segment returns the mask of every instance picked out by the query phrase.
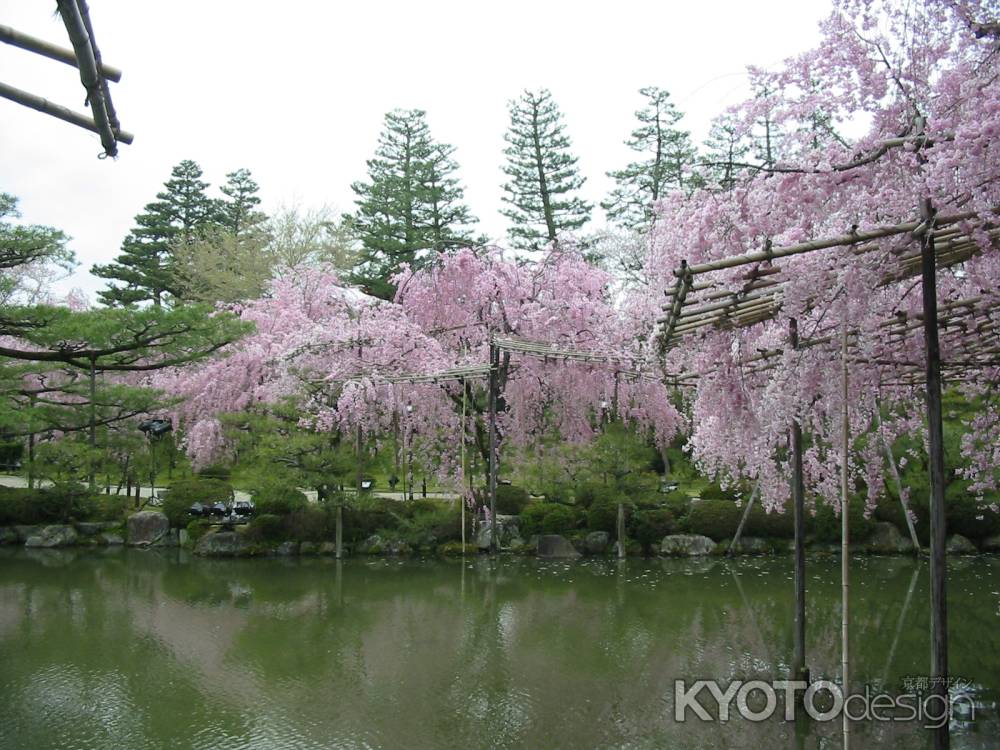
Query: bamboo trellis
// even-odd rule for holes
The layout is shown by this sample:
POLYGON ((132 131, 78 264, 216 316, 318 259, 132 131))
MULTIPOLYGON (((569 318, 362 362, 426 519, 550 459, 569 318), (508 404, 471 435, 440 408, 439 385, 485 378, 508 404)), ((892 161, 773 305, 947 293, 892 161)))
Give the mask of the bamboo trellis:
POLYGON ((73 49, 66 49, 5 26, 0 26, 0 41, 77 68, 87 96, 85 101, 91 110, 91 116, 81 114, 36 95, 4 83, 0 83, 0 96, 98 134, 104 149, 104 156, 117 156, 117 142, 132 144, 133 134, 122 130, 111 98, 109 81, 118 82, 122 74, 120 70, 103 62, 95 37, 86 0, 57 0, 57 8, 65 27, 73 49))
MULTIPOLYGON (((674 271, 677 280, 674 287, 667 291, 668 301, 662 307, 665 314, 659 318, 661 348, 664 352, 677 345, 683 338, 707 331, 744 327, 774 318, 782 308, 785 283, 789 280, 784 268, 775 264, 776 259, 837 247, 850 246, 855 255, 880 249, 877 241, 909 234, 917 238, 929 231, 933 232, 938 267, 948 267, 965 261, 979 252, 979 243, 957 225, 979 217, 972 211, 935 218, 932 230, 926 221, 913 221, 863 232, 855 231, 839 236, 782 247, 765 246, 763 250, 692 265, 684 263, 674 271), (748 265, 753 267, 736 282, 728 284, 717 280, 696 281, 698 276, 748 265)), ((882 285, 920 275, 920 253, 904 252, 898 254, 896 267, 882 278, 882 285)), ((1000 240, 1000 227, 989 223, 982 229, 993 242, 1000 240)))
MULTIPOLYGON (((857 255, 880 249, 878 240, 908 236, 920 243, 918 251, 904 246, 893 251, 896 260, 883 275, 878 286, 919 276, 923 295, 923 313, 899 313, 880 327, 889 329, 889 341, 901 342, 912 332, 923 329, 926 361, 919 363, 889 359, 875 363, 897 368, 900 385, 926 385, 931 498, 930 588, 932 677, 935 693, 946 699, 947 651, 946 557, 944 509, 944 458, 942 428, 941 387, 943 372, 948 372, 953 380, 974 377, 975 371, 1000 365, 999 320, 990 300, 978 297, 937 304, 937 268, 960 264, 982 252, 981 240, 987 239, 994 249, 1000 248, 1000 227, 996 224, 997 207, 983 215, 972 212, 937 216, 929 200, 920 200, 920 220, 777 248, 768 243, 763 250, 692 265, 684 261, 674 272, 677 279, 660 320, 660 349, 665 361, 667 352, 691 336, 715 330, 730 330, 776 319, 783 305, 786 270, 774 263, 778 258, 845 246, 857 255), (697 279, 704 274, 735 269, 744 266, 753 267, 734 281, 697 279), (949 361, 941 360, 941 337, 951 344, 949 361), (964 222, 980 222, 976 238, 966 230, 964 222)), ((826 332, 799 343, 795 318, 789 319, 790 343, 793 349, 826 345, 832 352, 839 337, 845 384, 850 361, 864 361, 857 331, 826 332)), ((801 492, 793 492, 796 532, 795 537, 796 621, 805 624, 805 601, 799 582, 804 578, 801 492)), ((804 664, 804 629, 797 626, 793 672, 809 676, 804 664)), ((767 361, 783 354, 784 349, 771 349, 748 358, 744 363, 764 370, 776 365, 767 361)), ((843 491, 843 585, 847 587, 846 482, 843 491)), ((848 676, 847 620, 845 616, 842 647, 844 690, 848 676)), ((948 726, 934 729, 934 748, 948 747, 948 726)), ((801 468, 791 479, 793 488, 801 487, 801 468)), ((793 467, 801 467, 801 456, 794 456, 793 467)), ((679 379, 690 382, 694 374, 682 374, 679 379)), ((793 419, 790 429, 794 435, 797 424, 793 419)), ((845 748, 849 738, 845 723, 845 748)), ((844 456, 848 434, 845 426, 844 456)))

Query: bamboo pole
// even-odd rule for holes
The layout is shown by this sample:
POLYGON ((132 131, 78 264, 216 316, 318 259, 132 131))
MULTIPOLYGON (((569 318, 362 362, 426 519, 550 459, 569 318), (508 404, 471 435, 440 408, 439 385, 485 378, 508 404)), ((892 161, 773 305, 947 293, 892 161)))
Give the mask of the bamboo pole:
MULTIPOLYGON (((793 419, 790 426, 791 460, 791 489, 793 509, 794 563, 793 583, 795 608, 794 623, 794 639, 792 669, 793 679, 809 681, 809 672, 806 666, 806 657, 805 634, 806 629, 805 548, 805 525, 802 430, 798 419, 793 419)), ((797 319, 791 318, 789 322, 789 337, 792 350, 798 350, 799 344, 797 319)))
MULTIPOLYGON (((0 82, 0 97, 10 100, 22 105, 64 121, 92 132, 100 134, 99 128, 90 117, 73 111, 61 105, 56 104, 48 100, 17 88, 0 82)), ((134 138, 133 134, 126 131, 119 131, 114 134, 117 141, 127 144, 131 144, 134 138)))
POLYGON ((82 17, 80 8, 75 0, 57 0, 57 6, 74 49, 82 82, 88 94, 88 99, 96 127, 106 154, 113 157, 117 154, 117 139, 112 126, 95 57, 93 42, 82 17))
MULTIPOLYGON (((850 692, 849 671, 849 493, 849 476, 848 469, 850 430, 848 403, 848 391, 847 328, 844 324, 842 336, 842 430, 841 483, 841 529, 842 535, 841 548, 842 606, 841 631, 842 668, 842 687, 845 701, 850 692)), ((843 711, 842 720, 843 744, 844 750, 850 750, 850 726, 847 711, 843 711)))
POLYGON ((735 553, 740 541, 743 529, 749 517, 752 508, 759 494, 759 479, 754 485, 751 495, 747 503, 733 538, 727 551, 727 556, 732 557, 735 553))
POLYGON ((882 420, 876 403, 876 415, 877 425, 886 459, 899 497, 915 554, 920 556, 921 548, 904 494, 900 476, 894 458, 890 442, 883 428, 882 420))
POLYGON ((489 473, 488 490, 490 509, 490 554, 495 554, 499 547, 497 535, 496 504, 497 468, 497 393, 499 385, 499 348, 491 341, 490 350, 490 363, 488 407, 489 421, 489 473))
MULTIPOLYGON (((920 234, 927 225, 926 219, 919 221, 913 221, 875 229, 864 232, 854 232, 825 239, 801 243, 784 247, 771 248, 689 266, 685 265, 674 271, 675 276, 680 276, 685 273, 693 276, 712 271, 717 271, 757 262, 840 246, 853 245, 875 239, 879 239, 909 233, 920 234)), ((978 217, 979 212, 965 212, 936 219, 936 226, 942 226, 978 217)))
MULTIPOLYGON (((930 473, 930 585, 931 627, 931 694, 943 701, 949 699, 946 685, 948 677, 947 609, 946 590, 947 563, 946 559, 945 484, 941 392, 941 368, 938 332, 935 249, 933 232, 928 232, 921 239, 922 263, 921 271, 926 359, 926 404, 928 419, 928 434, 930 473)), ((934 750, 948 750, 950 742, 948 721, 941 726, 932 730, 934 750)), ((929 198, 921 201, 921 215, 925 222, 934 222, 934 210, 929 198)))
MULTIPOLYGON (((0 25, 0 41, 60 62, 73 67, 79 67, 74 51, 18 31, 6 25, 0 25)), ((122 73, 120 69, 102 62, 99 68, 101 75, 105 78, 115 82, 121 81, 122 73)))
POLYGON ((462 408, 461 431, 461 474, 459 500, 461 504, 461 531, 462 551, 463 557, 465 554, 466 538, 465 505, 464 488, 466 473, 466 430, 467 398, 466 383, 464 379, 461 381, 462 389, 462 408))

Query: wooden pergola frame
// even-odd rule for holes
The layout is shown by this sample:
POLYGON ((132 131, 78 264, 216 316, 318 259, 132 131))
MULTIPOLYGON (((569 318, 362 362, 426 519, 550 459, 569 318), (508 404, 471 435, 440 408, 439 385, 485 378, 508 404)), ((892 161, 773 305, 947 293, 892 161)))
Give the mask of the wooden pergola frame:
POLYGON ((118 82, 122 74, 120 70, 103 62, 95 37, 86 0, 57 0, 57 7, 73 49, 66 49, 0 24, 0 41, 77 68, 86 93, 86 104, 90 107, 91 116, 76 112, 36 95, 7 84, 0 82, 0 96, 98 134, 106 157, 116 157, 118 142, 132 144, 133 134, 122 130, 111 98, 109 81, 118 82))
MULTIPOLYGON (((963 263, 983 251, 978 241, 962 229, 963 222, 977 222, 994 247, 1000 247, 1000 227, 996 224, 997 207, 985 214, 967 212, 937 216, 929 200, 920 201, 920 218, 909 222, 781 247, 766 242, 762 250, 691 265, 685 261, 673 272, 677 280, 662 308, 666 314, 659 319, 660 350, 664 360, 668 351, 699 334, 741 328, 776 319, 782 310, 785 270, 774 263, 777 259, 826 249, 849 247, 855 256, 881 249, 877 241, 908 236, 919 243, 919 249, 896 250, 896 266, 885 274, 879 286, 919 276, 923 295, 923 313, 900 313, 881 325, 890 329, 890 338, 901 340, 915 330, 923 329, 926 354, 924 363, 889 361, 876 363, 903 369, 899 385, 926 385, 930 468, 931 692, 946 700, 948 671, 944 489, 945 485, 941 393, 942 371, 947 369, 955 380, 1000 364, 1000 322, 996 311, 982 296, 937 305, 936 269, 963 263), (698 278, 710 273, 745 267, 751 268, 734 283, 698 278), (940 333, 957 340, 955 350, 963 359, 941 362, 940 333)), ((802 470, 802 432, 797 419, 790 423, 791 479, 795 537, 795 627, 792 678, 808 680, 805 655, 804 489, 802 470)), ((840 349, 846 402, 849 356, 856 333, 843 329, 800 342, 797 320, 789 318, 789 346, 795 350, 817 346, 840 349)), ((844 589, 842 649, 844 689, 847 690, 847 563, 848 559, 846 454, 849 432, 844 409, 842 487, 842 576, 844 589)), ((755 366, 755 373, 772 366, 767 361, 785 353, 781 348, 761 352, 740 363, 755 366)), ((948 748, 950 743, 947 724, 934 730, 934 748, 948 748)), ((689 382, 696 374, 681 374, 678 381, 689 382)), ((844 735, 846 747, 849 733, 845 718, 844 735)))

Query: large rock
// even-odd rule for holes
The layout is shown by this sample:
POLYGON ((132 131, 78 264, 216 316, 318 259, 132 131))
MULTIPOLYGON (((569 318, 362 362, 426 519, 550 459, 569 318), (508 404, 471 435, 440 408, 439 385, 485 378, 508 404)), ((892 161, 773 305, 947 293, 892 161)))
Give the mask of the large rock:
POLYGON ((336 555, 336 543, 327 541, 320 543, 318 553, 321 555, 336 555))
POLYGON ((385 543, 382 537, 376 533, 367 538, 361 543, 359 551, 363 554, 377 555, 384 554, 385 550, 385 543))
MULTIPOLYGON (((497 514, 497 525, 498 547, 504 550, 523 542, 517 524, 518 516, 505 516, 497 514)), ((481 550, 489 550, 492 532, 490 523, 484 523, 478 530, 476 538, 476 546, 481 550)))
POLYGON ((83 537, 95 537, 103 532, 116 526, 117 524, 113 522, 79 522, 75 524, 76 531, 83 537))
POLYGON ((610 534, 605 531, 595 531, 588 534, 584 540, 584 548, 586 553, 590 555, 602 555, 606 553, 610 542, 610 534))
POLYGON ((104 532, 98 539, 100 543, 106 546, 120 546, 124 545, 124 539, 120 534, 109 532, 104 532))
POLYGON ((981 549, 986 552, 1000 552, 1000 534, 987 537, 981 542, 981 549))
POLYGON ((568 539, 560 535, 539 535, 537 545, 537 556, 540 558, 577 558, 581 556, 568 539))
POLYGON ((880 554, 891 554, 912 553, 914 549, 912 541, 901 533, 899 529, 891 522, 877 522, 866 546, 869 552, 880 554))
POLYGON ((755 555, 772 553, 772 544, 765 539, 759 537, 747 536, 741 536, 738 544, 737 551, 743 554, 755 555))
POLYGON ((29 537, 38 535, 43 527, 36 525, 16 525, 11 527, 16 535, 17 542, 24 544, 29 537))
POLYGON ((285 541, 277 546, 274 551, 274 554, 278 556, 293 556, 298 554, 298 543, 293 541, 285 541))
POLYGON ((947 554, 958 555, 977 554, 978 550, 970 540, 959 534, 954 534, 947 538, 946 547, 947 554))
POLYGON ((9 527, 0 527, 0 545, 16 544, 18 541, 18 535, 14 529, 9 527))
POLYGON ((212 531, 202 536, 195 547, 194 554, 210 557, 234 557, 249 554, 248 546, 240 533, 233 531, 212 531))
POLYGON ((127 538, 129 546, 146 546, 155 544, 168 534, 170 526, 166 515, 158 511, 140 511, 129 517, 127 524, 127 538))
POLYGON ((76 543, 78 538, 77 531, 71 526, 65 525, 42 526, 38 534, 28 537, 25 542, 25 547, 42 547, 46 548, 70 546, 76 543))
POLYGON ((706 536, 689 534, 667 535, 661 542, 660 554, 671 556, 693 556, 708 555, 712 553, 716 543, 706 536))

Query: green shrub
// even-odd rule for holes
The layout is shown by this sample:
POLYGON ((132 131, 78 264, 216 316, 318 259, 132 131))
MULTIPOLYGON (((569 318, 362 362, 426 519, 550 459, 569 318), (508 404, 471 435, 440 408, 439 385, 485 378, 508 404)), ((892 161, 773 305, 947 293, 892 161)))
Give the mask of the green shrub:
MULTIPOLYGON (((457 506, 438 504, 436 508, 427 512, 416 514, 402 525, 400 530, 403 540, 413 547, 429 547, 450 541, 461 540, 462 530, 461 508, 457 506)), ((471 528, 472 514, 466 514, 467 531, 467 539, 471 538, 471 528)))
POLYGON ((983 506, 976 496, 968 491, 969 482, 965 480, 952 480, 946 489, 945 503, 946 515, 946 529, 948 534, 960 534, 968 538, 976 540, 1000 533, 1000 514, 983 506))
MULTIPOLYGON (((586 514, 587 528, 591 531, 605 531, 614 535, 617 528, 618 507, 619 503, 617 499, 610 497, 604 497, 599 499, 595 499, 588 509, 586 514)), ((626 523, 632 512, 631 504, 626 502, 625 507, 626 523)))
POLYGON ((284 541, 288 536, 285 521, 281 516, 270 514, 261 514, 254 517, 246 527, 245 535, 248 541, 257 542, 277 542, 284 541))
POLYGON ((191 505, 196 502, 204 504, 209 504, 219 502, 228 503, 233 495, 233 487, 227 482, 216 479, 188 479, 174 482, 168 489, 161 510, 166 514, 171 525, 177 527, 186 527, 189 518, 188 511, 191 505))
POLYGON ((711 483, 699 493, 699 497, 703 500, 725 500, 733 502, 737 499, 737 492, 732 489, 724 489, 717 483, 711 483))
POLYGON ((532 502, 521 512, 519 530, 522 536, 530 536, 536 534, 563 534, 580 527, 583 514, 573 507, 557 503, 537 502, 532 502))
POLYGON ((577 528, 581 525, 582 520, 582 514, 572 507, 567 505, 555 504, 555 508, 549 511, 543 518, 540 529, 540 533, 545 534, 564 534, 577 528))
POLYGON ((197 542, 200 538, 206 534, 211 526, 211 522, 206 519, 199 518, 190 521, 187 525, 186 529, 192 544, 197 542))
MULTIPOLYGON (((789 539, 794 538, 794 516, 791 503, 787 503, 782 513, 776 510, 768 513, 758 501, 754 505, 743 532, 748 536, 752 536, 789 539)), ((745 506, 740 509, 741 513, 745 510, 745 506)))
POLYGON ((0 525, 24 524, 65 523, 94 519, 100 516, 101 502, 97 496, 91 495, 83 485, 72 483, 64 483, 49 487, 29 489, 23 488, 0 487, 0 525))
MULTIPOLYGON (((441 501, 420 498, 416 498, 411 501, 407 500, 399 503, 396 509, 399 514, 405 517, 410 518, 420 515, 437 512, 442 506, 441 501)), ((396 501, 386 501, 391 503, 396 501)))
POLYGON ((597 482, 587 482, 578 486, 575 492, 575 504, 584 508, 589 508, 595 503, 604 501, 608 502, 613 501, 617 502, 618 491, 613 486, 597 482))
POLYGON ((295 509, 283 517, 287 536, 296 541, 303 541, 318 542, 333 538, 335 534, 335 506, 329 506, 322 507, 314 505, 295 509))
POLYGON ((363 508, 354 508, 346 505, 343 510, 343 536, 346 542, 353 544, 362 541, 380 530, 396 531, 399 527, 401 518, 398 510, 404 503, 378 498, 372 498, 363 508))
POLYGON ((519 515, 529 502, 530 499, 527 491, 521 487, 513 485, 498 485, 496 493, 496 509, 498 514, 505 515, 519 515))
POLYGON ((119 521, 125 518, 128 499, 125 495, 103 494, 93 496, 93 507, 90 518, 96 521, 119 521))
MULTIPOLYGON (((839 515, 835 515, 833 509, 828 503, 817 500, 815 515, 806 517, 807 531, 811 531, 817 541, 825 543, 838 543, 841 539, 841 519, 839 515)), ((874 528, 874 521, 865 517, 864 499, 858 495, 850 499, 848 515, 848 529, 851 542, 863 541, 869 537, 874 528)))
POLYGON ((671 511, 665 508, 658 509, 640 510, 633 515, 631 523, 628 528, 630 537, 635 539, 647 550, 660 544, 663 538, 675 531, 675 519, 671 511))
POLYGON ((744 509, 737 507, 734 501, 721 499, 702 499, 693 503, 687 517, 686 526, 689 533, 707 536, 717 542, 732 538, 738 525, 744 509))
POLYGON ((228 482, 231 478, 231 469, 226 466, 217 464, 203 467, 196 472, 197 477, 208 479, 216 479, 228 482))
POLYGON ((308 503, 306 495, 296 488, 285 486, 266 486, 255 490, 252 495, 255 511, 259 514, 268 514, 284 516, 307 507, 308 503))

